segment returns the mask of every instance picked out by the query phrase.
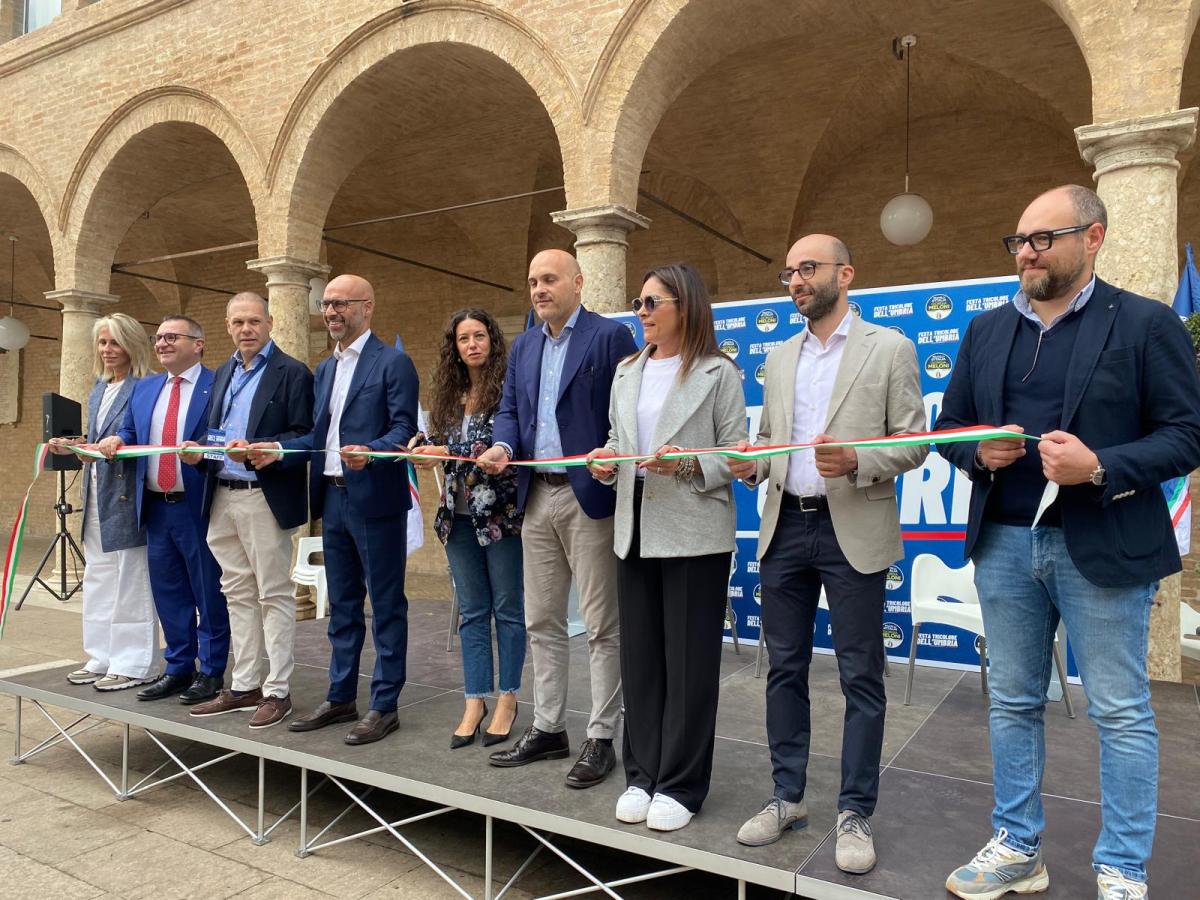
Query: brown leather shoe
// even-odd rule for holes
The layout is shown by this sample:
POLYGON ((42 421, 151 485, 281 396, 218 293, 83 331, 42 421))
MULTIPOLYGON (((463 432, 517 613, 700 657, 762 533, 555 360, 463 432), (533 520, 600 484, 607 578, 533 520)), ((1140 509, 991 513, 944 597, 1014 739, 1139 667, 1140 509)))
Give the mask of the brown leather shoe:
POLYGON ((380 740, 399 728, 397 711, 384 712, 377 710, 369 710, 367 714, 355 725, 345 737, 344 742, 349 745, 360 745, 375 742, 380 740))
POLYGON ((236 696, 231 689, 223 689, 215 699, 193 706, 189 713, 193 717, 207 717, 221 715, 236 712, 254 712, 262 700, 261 689, 256 689, 236 696))
POLYGON ((294 732, 306 732, 316 730, 330 725, 352 721, 358 718, 356 705, 353 701, 346 703, 336 704, 325 701, 309 714, 292 720, 288 725, 288 730, 294 732))
POLYGON ((270 727, 279 723, 291 713, 292 707, 290 697, 267 696, 259 703, 249 723, 249 728, 258 729, 270 727))

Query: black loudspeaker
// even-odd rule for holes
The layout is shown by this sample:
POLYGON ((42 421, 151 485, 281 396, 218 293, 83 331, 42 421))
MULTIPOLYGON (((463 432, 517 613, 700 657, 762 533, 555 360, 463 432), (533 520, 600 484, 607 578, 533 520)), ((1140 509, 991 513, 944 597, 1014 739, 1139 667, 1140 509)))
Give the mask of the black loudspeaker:
MULTIPOLYGON (((45 392, 43 396, 43 431, 42 440, 47 441, 54 437, 79 437, 82 433, 82 412, 80 403, 52 392, 45 392)), ((62 456, 47 453, 44 469, 51 471, 67 471, 80 469, 82 465, 80 458, 74 455, 62 456)))

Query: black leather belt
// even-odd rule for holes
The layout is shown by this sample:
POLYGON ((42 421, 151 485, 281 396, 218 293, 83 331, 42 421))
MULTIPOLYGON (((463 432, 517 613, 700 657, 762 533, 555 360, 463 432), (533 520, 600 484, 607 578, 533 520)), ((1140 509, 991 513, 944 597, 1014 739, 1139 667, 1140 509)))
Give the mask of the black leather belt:
POLYGON ((175 492, 162 492, 147 490, 145 492, 147 497, 154 499, 161 500, 167 503, 178 503, 185 501, 185 493, 181 491, 175 492))
POLYGON ((256 481, 248 481, 233 479, 227 479, 217 478, 216 481, 218 485, 234 490, 248 490, 260 488, 260 484, 256 481))
POLYGON ((534 472, 536 478, 552 486, 563 486, 569 484, 569 478, 567 474, 563 473, 556 473, 534 472))
POLYGON ((792 509, 807 513, 828 511, 828 500, 826 496, 817 495, 801 497, 785 492, 783 492, 781 502, 781 508, 792 509))
POLYGON ((342 488, 346 488, 346 479, 342 476, 338 476, 324 475, 325 479, 328 484, 334 487, 342 488))

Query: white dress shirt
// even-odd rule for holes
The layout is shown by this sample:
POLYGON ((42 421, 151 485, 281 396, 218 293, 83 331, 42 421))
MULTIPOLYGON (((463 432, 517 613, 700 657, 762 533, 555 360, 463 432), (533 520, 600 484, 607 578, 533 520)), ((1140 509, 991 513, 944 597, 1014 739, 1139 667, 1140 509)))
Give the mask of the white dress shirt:
POLYGON ((346 403, 349 389, 361 352, 372 332, 368 329, 348 347, 344 351, 338 344, 333 355, 337 361, 335 375, 330 398, 330 420, 325 442, 325 451, 324 474, 328 476, 341 476, 343 472, 340 450, 342 443, 340 436, 340 423, 346 403))
MULTIPOLYGON (((181 443, 185 438, 184 432, 191 398, 203 364, 199 362, 181 374, 180 391, 180 400, 176 430, 176 443, 181 443)), ((167 377, 158 397, 152 414, 149 439, 150 445, 161 445, 164 425, 172 388, 172 376, 167 372, 167 377)), ((160 463, 158 457, 153 457, 147 464, 145 483, 146 488, 154 492, 162 492, 157 480, 160 463)), ((179 456, 172 455, 176 472, 174 492, 184 491, 179 456)))
MULTIPOLYGON (((790 444, 810 443, 816 435, 823 433, 828 414, 833 389, 854 312, 848 311, 825 345, 810 330, 802 344, 797 366, 793 404, 793 421, 790 444)), ((786 492, 798 496, 827 495, 825 480, 816 470, 814 450, 805 450, 790 454, 784 488, 786 492)))

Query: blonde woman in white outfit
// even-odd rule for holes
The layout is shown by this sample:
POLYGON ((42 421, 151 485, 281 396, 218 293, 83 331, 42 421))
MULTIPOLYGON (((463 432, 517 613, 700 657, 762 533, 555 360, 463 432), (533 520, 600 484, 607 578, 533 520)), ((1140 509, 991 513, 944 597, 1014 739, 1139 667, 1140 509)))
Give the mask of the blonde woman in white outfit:
POLYGON ((613 541, 618 561, 617 593, 621 628, 621 673, 626 689, 623 758, 627 788, 616 804, 615 818, 629 824, 644 822, 651 830, 670 831, 685 827, 706 799, 711 776, 728 577, 735 538, 735 514, 728 458, 719 455, 689 456, 682 460, 657 458, 671 448, 731 447, 747 437, 746 415, 740 370, 717 348, 707 291, 697 270, 682 264, 656 268, 647 274, 633 306, 642 323, 647 347, 617 367, 611 393, 609 440, 590 455, 593 477, 618 486, 613 541), (655 455, 643 463, 604 464, 606 456, 655 455))
MULTIPOLYGON (((82 627, 86 662, 66 679, 76 685, 92 684, 99 691, 122 690, 153 681, 161 667, 157 620, 149 582, 145 531, 138 527, 135 505, 135 460, 84 462, 83 531, 85 562, 82 627)), ((93 327, 95 385, 89 397, 87 444, 93 444, 118 430, 135 382, 149 373, 153 350, 142 326, 130 316, 118 313, 97 320, 93 327)), ((70 438, 51 441, 51 452, 68 455, 70 438)))

